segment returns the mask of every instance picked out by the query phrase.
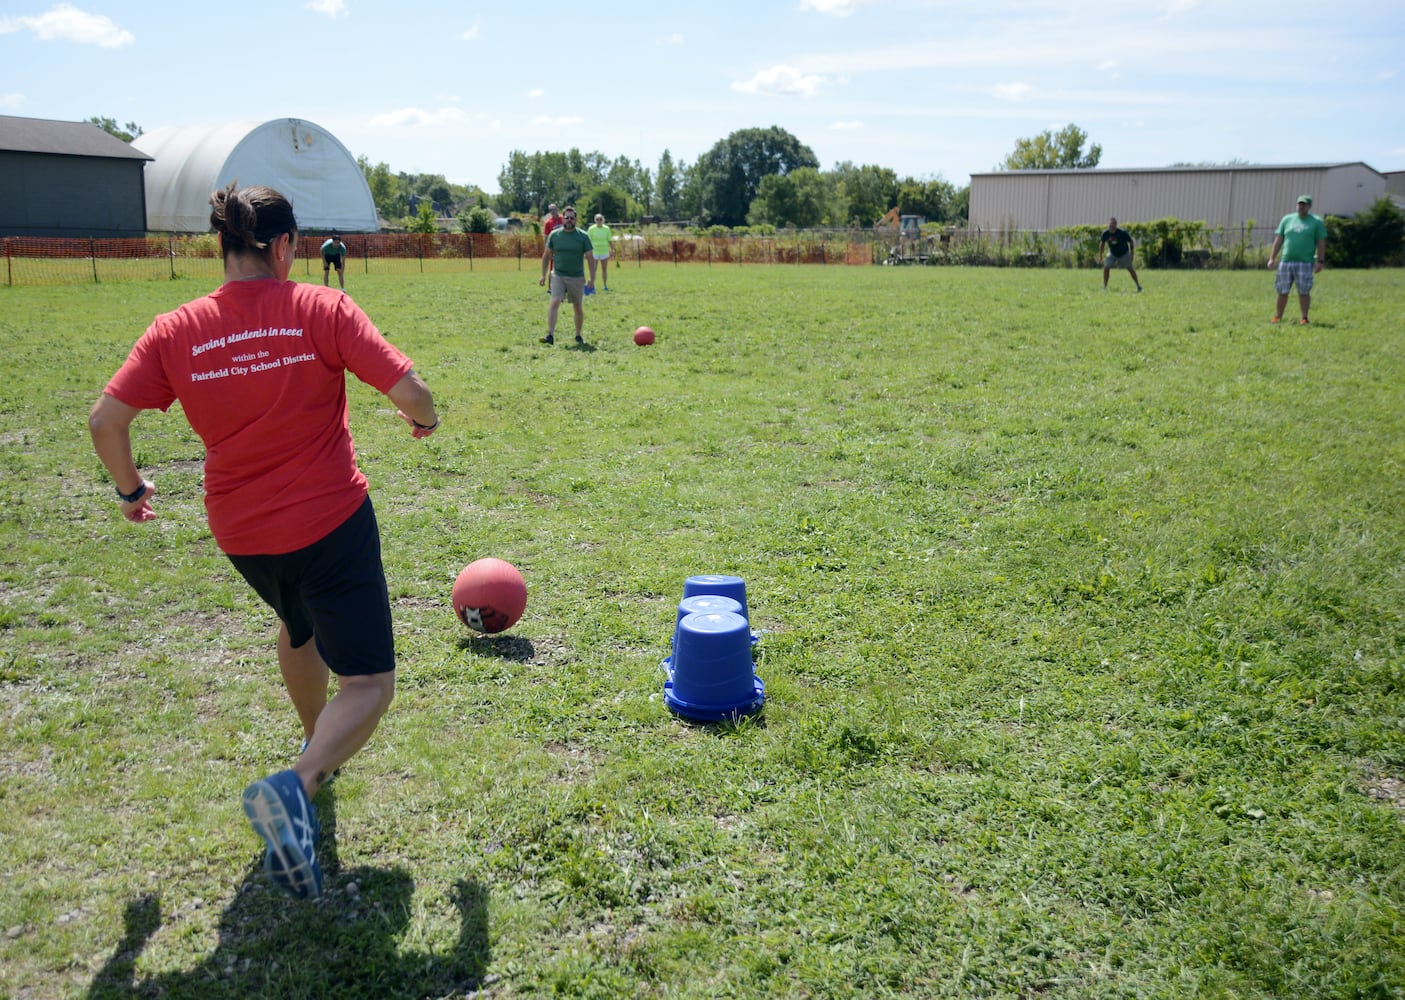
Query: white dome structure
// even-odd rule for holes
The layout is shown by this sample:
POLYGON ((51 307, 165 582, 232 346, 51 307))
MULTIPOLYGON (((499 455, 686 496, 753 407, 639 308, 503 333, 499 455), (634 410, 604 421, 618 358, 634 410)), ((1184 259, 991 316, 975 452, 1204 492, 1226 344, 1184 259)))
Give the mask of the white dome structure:
POLYGON ((289 197, 300 228, 374 233, 380 225, 369 187, 357 162, 333 135, 309 121, 287 118, 262 123, 244 122, 212 126, 164 127, 140 135, 131 145, 154 159, 145 170, 147 226, 150 231, 198 233, 209 232, 209 194, 235 180, 242 186, 267 185, 289 197))

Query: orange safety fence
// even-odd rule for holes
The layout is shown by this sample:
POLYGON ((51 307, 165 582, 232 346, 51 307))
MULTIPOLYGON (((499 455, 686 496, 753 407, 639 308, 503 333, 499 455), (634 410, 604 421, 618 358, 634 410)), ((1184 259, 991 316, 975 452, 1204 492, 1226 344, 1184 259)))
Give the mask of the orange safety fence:
MULTIPOLYGON (((0 237, 0 282, 7 286, 189 278, 217 280, 223 273, 217 238, 212 234, 85 239, 33 237, 0 237)), ((622 235, 616 239, 611 260, 618 266, 653 264, 870 265, 876 263, 875 244, 847 233, 802 234, 773 236, 622 235)), ((354 273, 456 273, 476 270, 529 269, 536 266, 543 252, 543 237, 529 233, 377 233, 342 235, 347 249, 345 267, 354 273)), ((301 233, 294 274, 313 275, 321 268, 320 247, 327 234, 301 233)))

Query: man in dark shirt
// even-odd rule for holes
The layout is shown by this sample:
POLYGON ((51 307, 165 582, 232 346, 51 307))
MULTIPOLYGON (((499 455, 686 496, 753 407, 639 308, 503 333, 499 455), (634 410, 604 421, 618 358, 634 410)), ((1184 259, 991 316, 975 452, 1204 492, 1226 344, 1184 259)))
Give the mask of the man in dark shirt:
POLYGON ((1100 255, 1106 248, 1107 254, 1104 261, 1103 276, 1103 290, 1107 291, 1110 271, 1113 267, 1126 269, 1136 284, 1138 293, 1142 290, 1133 262, 1134 241, 1127 231, 1119 229, 1117 220, 1114 216, 1110 220, 1108 229, 1101 236, 1099 250, 1100 255))

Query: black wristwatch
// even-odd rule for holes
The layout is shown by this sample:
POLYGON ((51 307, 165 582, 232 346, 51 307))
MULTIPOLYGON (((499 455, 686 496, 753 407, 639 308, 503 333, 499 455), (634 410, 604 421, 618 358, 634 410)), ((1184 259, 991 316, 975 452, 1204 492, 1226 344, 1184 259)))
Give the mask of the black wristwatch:
POLYGON ((118 486, 116 490, 120 500, 125 503, 133 503, 140 499, 146 491, 147 485, 144 479, 139 485, 137 490, 130 494, 123 493, 118 486))

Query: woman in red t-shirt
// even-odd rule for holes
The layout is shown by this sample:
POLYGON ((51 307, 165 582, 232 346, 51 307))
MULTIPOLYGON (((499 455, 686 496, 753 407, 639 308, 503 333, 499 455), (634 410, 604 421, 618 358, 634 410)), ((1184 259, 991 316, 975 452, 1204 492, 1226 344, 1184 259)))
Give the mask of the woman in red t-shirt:
POLYGON ((156 318, 94 405, 88 420, 94 447, 115 483, 124 517, 137 523, 153 520, 156 488, 133 464, 130 424, 143 409, 167 409, 176 399, 205 446, 205 504, 216 543, 281 620, 276 650, 286 689, 302 723, 305 749, 293 767, 254 782, 244 791, 244 808, 254 829, 266 842, 265 868, 284 889, 303 898, 320 895, 322 876, 316 857, 317 822, 312 800, 323 783, 367 741, 394 697, 395 667, 390 611, 375 518, 349 430, 345 377, 347 371, 388 396, 416 439, 432 435, 439 420, 430 391, 404 355, 384 339, 362 310, 340 290, 288 281, 299 232, 290 202, 273 188, 230 186, 211 195, 211 224, 220 237, 226 282, 212 293, 156 318), (327 700, 330 672, 338 675, 337 695, 327 700))

